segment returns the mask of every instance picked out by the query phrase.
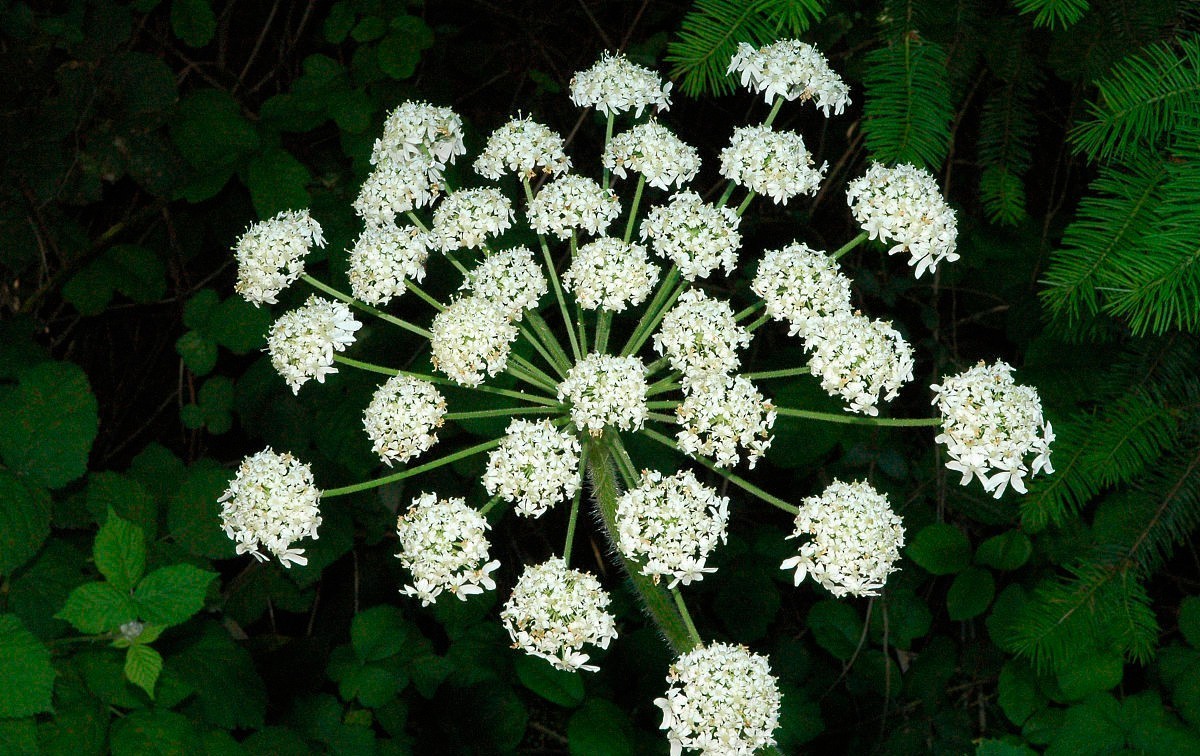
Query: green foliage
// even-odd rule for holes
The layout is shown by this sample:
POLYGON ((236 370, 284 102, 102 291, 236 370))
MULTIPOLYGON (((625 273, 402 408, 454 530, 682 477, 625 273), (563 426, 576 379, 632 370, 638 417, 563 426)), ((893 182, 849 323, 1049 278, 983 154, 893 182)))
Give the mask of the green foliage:
POLYGON ((55 673, 50 661, 50 652, 36 637, 25 628, 16 616, 9 614, 0 614, 0 678, 6 682, 0 689, 0 717, 23 717, 50 710, 55 673))
POLYGON ((911 559, 927 571, 935 575, 943 575, 957 573, 967 568, 970 563, 971 554, 969 541, 963 532, 954 526, 944 523, 935 523, 927 526, 918 532, 907 547, 906 552, 911 559))
POLYGON ((74 364, 46 362, 22 372, 17 387, 0 397, 0 412, 7 420, 0 424, 0 459, 13 471, 50 488, 60 488, 84 474, 89 451, 98 431, 98 406, 85 373, 74 364))
POLYGON ((1089 9, 1089 0, 1014 0, 1014 5, 1023 14, 1034 14, 1033 22, 1035 26, 1055 28, 1061 27, 1066 28, 1078 22, 1089 9))
POLYGON ((917 30, 906 30, 900 36, 866 55, 867 67, 863 82, 866 93, 863 126, 867 148, 872 158, 885 164, 907 163, 936 169, 946 157, 950 141, 950 125, 953 114, 950 88, 946 75, 946 54, 941 46, 925 38, 917 30))

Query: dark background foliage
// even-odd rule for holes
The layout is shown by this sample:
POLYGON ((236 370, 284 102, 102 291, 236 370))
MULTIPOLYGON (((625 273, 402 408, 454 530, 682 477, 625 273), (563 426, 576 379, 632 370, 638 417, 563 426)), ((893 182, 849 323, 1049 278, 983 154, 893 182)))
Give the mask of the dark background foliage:
MULTIPOLYGON (((856 234, 842 191, 874 159, 929 167, 959 214, 961 261, 919 281, 874 243, 847 259, 863 311, 893 319, 918 350, 917 379, 890 408, 894 416, 928 415, 927 385, 980 359, 1011 361, 1021 382, 1036 385, 1058 434, 1054 475, 1001 501, 955 484, 928 433, 778 421, 774 448, 750 478, 769 490, 798 499, 834 478, 871 478, 904 517, 909 540, 901 570, 875 600, 837 600, 777 569, 791 550, 785 518, 738 500, 729 545, 715 557, 719 571, 688 594, 703 635, 767 652, 784 691, 781 752, 1054 754, 1200 751, 1200 562, 1190 540, 1200 512, 1197 412, 1200 306, 1200 47, 1195 6, 1182 0, 823 2, 816 0, 601 2, 82 0, 0 3, 0 161, 0 748, 0 752, 666 753, 656 706, 670 655, 594 531, 579 558, 613 590, 622 634, 593 676, 566 675, 508 648, 493 594, 423 609, 400 597, 393 516, 420 489, 481 501, 478 458, 330 505, 306 569, 238 559, 218 525, 217 502, 238 459, 269 444, 312 461, 318 481, 339 486, 377 473, 358 420, 376 380, 346 371, 295 399, 260 353, 272 314, 233 297, 231 244, 250 222, 286 208, 311 207, 331 243, 309 265, 344 281, 344 254, 359 229, 350 207, 386 112, 409 97, 452 106, 466 119, 470 151, 517 110, 568 134, 576 164, 589 171, 602 143, 603 123, 566 99, 569 77, 612 48, 675 78, 674 108, 663 118, 706 157, 696 190, 716 190, 715 156, 734 125, 763 117, 764 105, 720 78, 735 42, 797 35, 821 48, 851 85, 855 105, 841 118, 791 106, 781 116, 830 167, 826 186, 812 201, 756 206, 746 218, 743 261, 793 240, 833 249, 856 234), (136 616, 154 630, 125 641, 117 627, 136 616)), ((565 512, 531 523, 500 520, 493 537, 503 597, 523 562, 541 561, 558 545, 565 512)), ((426 360, 414 338, 368 327, 356 347, 400 365, 426 360)), ((797 342, 765 328, 748 361, 768 370, 802 361, 797 342)), ((771 384, 777 404, 833 407, 811 380, 771 384)), ((502 421, 472 421, 443 432, 449 445, 503 430, 502 421)), ((444 299, 456 284, 444 262, 432 261, 427 288, 444 299)), ((748 303, 749 263, 727 283, 730 297, 748 303)), ((639 443, 634 459, 666 469, 679 462, 639 443)), ((421 319, 419 304, 401 300, 396 311, 421 319)))

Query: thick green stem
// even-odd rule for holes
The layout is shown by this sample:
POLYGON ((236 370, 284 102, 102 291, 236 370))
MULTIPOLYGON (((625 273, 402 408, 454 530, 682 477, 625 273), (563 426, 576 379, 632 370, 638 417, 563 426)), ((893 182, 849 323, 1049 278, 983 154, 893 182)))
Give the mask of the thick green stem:
POLYGON ((718 207, 722 207, 726 205, 733 194, 737 186, 736 182, 728 181, 726 188, 716 204, 718 207))
POLYGON ((821 412, 789 408, 777 407, 776 411, 778 415, 843 424, 900 427, 914 427, 937 426, 941 425, 943 421, 941 417, 911 418, 884 418, 821 412))
POLYGON ((552 394, 556 394, 556 384, 547 377, 541 377, 525 369, 528 363, 515 355, 510 355, 509 361, 505 369, 505 371, 514 377, 531 385, 547 391, 552 394))
POLYGON ((795 368, 756 372, 744 374, 744 377, 750 380, 758 380, 789 377, 801 375, 810 375, 811 371, 808 364, 795 368))
POLYGON ((760 300, 735 314, 735 320, 739 321, 739 322, 749 317, 765 306, 765 301, 760 300))
POLYGON ((772 108, 765 120, 762 125, 770 127, 777 116, 785 100, 782 96, 776 95, 772 108))
MULTIPOLYGON (((543 340, 540 335, 533 332, 523 323, 518 323, 518 328, 520 332, 530 344, 553 370, 562 378, 567 377, 564 368, 543 344, 543 340)), ((543 375, 547 375, 544 372, 540 371, 543 375)))
POLYGON ((586 480, 588 445, 585 441, 580 463, 579 475, 580 477, 579 486, 573 498, 569 518, 562 558, 565 564, 569 565, 583 490, 586 480))
POLYGON ((374 488, 409 478, 491 449, 497 447, 502 442, 504 437, 500 437, 461 450, 425 464, 403 470, 388 476, 351 485, 327 490, 321 492, 321 497, 325 499, 344 495, 374 488))
POLYGON ((492 497, 486 502, 484 506, 480 508, 479 513, 485 516, 496 506, 502 501, 501 496, 497 495, 492 497))
POLYGON ((405 277, 404 282, 407 289, 415 294, 424 301, 440 312, 445 310, 446 307, 416 284, 405 277))
POLYGON ((752 190, 746 197, 736 210, 735 213, 740 218, 748 208, 757 193, 752 190))
POLYGON ((502 408, 472 411, 452 412, 444 415, 445 420, 460 420, 502 417, 513 415, 538 414, 561 414, 565 408, 561 405, 557 407, 546 406, 530 407, 502 408))
POLYGON ((674 598, 676 606, 688 630, 689 634, 693 640, 696 646, 702 646, 703 642, 688 611, 678 588, 673 588, 671 592, 674 598))
MULTIPOLYGON (((335 354, 333 361, 366 371, 390 376, 403 375, 422 380, 435 384, 461 388, 465 388, 449 378, 433 375, 400 370, 361 361, 335 354)), ((528 394, 524 392, 482 385, 470 388, 471 390, 495 394, 548 406, 560 406, 558 401, 544 396, 528 394)))
POLYGON ((678 266, 672 266, 666 277, 660 285, 654 297, 642 316, 626 344, 621 351, 620 356, 628 356, 636 352, 645 341, 641 337, 652 321, 658 314, 666 298, 670 296, 680 276, 678 266))
POLYGON ((598 310, 596 329, 595 352, 599 353, 603 353, 607 350, 608 341, 611 325, 612 313, 608 310, 602 308, 598 310))
POLYGON ((852 250, 868 238, 868 233, 864 231, 859 234, 849 242, 833 252, 830 256, 834 261, 838 259, 852 250))
POLYGON ((432 339, 432 334, 427 330, 396 317, 383 312, 369 305, 358 300, 351 296, 329 286, 307 274, 303 274, 302 279, 311 286, 376 317, 428 339, 432 339))
MULTIPOLYGON (((615 118, 615 113, 611 111, 607 113, 606 128, 604 146, 602 153, 606 152, 612 138, 615 118)), ((606 189, 610 188, 611 178, 610 171, 606 166, 603 170, 602 183, 603 188, 606 189)))
POLYGON ((645 181, 645 175, 639 173, 634 196, 630 207, 629 214, 624 234, 623 241, 627 244, 629 243, 636 224, 637 213, 644 189, 645 181))
MULTIPOLYGON (((539 313, 534 310, 526 311, 526 316, 543 343, 549 348, 557 365, 559 374, 565 377, 573 363, 551 330, 549 326, 539 313)), ((567 327, 570 332, 573 325, 569 321, 567 327)))

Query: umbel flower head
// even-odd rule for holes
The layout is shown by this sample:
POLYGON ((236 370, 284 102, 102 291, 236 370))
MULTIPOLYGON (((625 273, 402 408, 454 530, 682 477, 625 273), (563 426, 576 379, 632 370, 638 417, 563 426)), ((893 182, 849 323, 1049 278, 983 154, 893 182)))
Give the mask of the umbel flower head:
POLYGON ((521 246, 488 255, 479 265, 466 276, 461 288, 500 307, 510 320, 520 321, 525 310, 536 307, 537 303, 548 291, 548 282, 541 266, 536 262, 531 249, 521 246))
POLYGON ((566 174, 543 186, 527 207, 527 212, 530 228, 539 234, 551 234, 561 239, 567 239, 574 231, 585 231, 590 234, 602 234, 619 214, 621 209, 619 200, 611 189, 603 189, 595 180, 575 174, 566 174))
POLYGON ((849 89, 838 74, 831 69, 825 56, 810 45, 798 40, 782 40, 757 49, 746 43, 740 43, 729 64, 728 73, 740 75, 741 84, 752 92, 761 93, 769 104, 778 96, 788 100, 810 100, 829 117, 831 109, 839 115, 850 102, 849 89))
POLYGON ((627 243, 612 237, 602 237, 579 248, 562 279, 563 286, 574 295, 580 306, 588 310, 600 308, 616 312, 641 304, 647 298, 659 276, 659 269, 649 261, 645 246, 627 243))
POLYGON ((441 427, 446 410, 446 401, 432 383, 404 375, 398 375, 391 378, 377 389, 363 416, 364 428, 373 445, 372 449, 388 467, 395 461, 406 462, 431 448, 437 441, 436 429, 441 427))
POLYGON ((751 286, 752 291, 763 299, 768 314, 775 320, 786 320, 790 325, 789 334, 807 338, 810 334, 810 328, 824 316, 852 314, 850 280, 840 272, 837 262, 826 255, 801 243, 794 243, 781 249, 767 251, 760 262, 751 286))
POLYGON ((684 654, 670 667, 667 678, 669 686, 665 697, 654 700, 664 713, 662 728, 666 730, 671 746, 671 756, 680 756, 685 748, 697 751, 703 756, 752 756, 759 748, 775 744, 773 734, 778 725, 781 696, 776 678, 772 675, 767 657, 752 653, 743 646, 713 643, 684 654))
POLYGON ((616 638, 615 617, 606 611, 611 599, 596 578, 588 573, 568 568, 561 558, 552 558, 542 564, 526 567, 501 613, 501 619, 513 642, 514 647, 546 660, 559 669, 597 671, 599 667, 585 663, 591 658, 581 650, 586 643, 606 649, 611 640, 616 638))
POLYGON ((354 334, 361 326, 344 303, 331 301, 312 294, 302 307, 288 312, 275 321, 269 332, 267 349, 273 366, 297 395, 302 385, 312 378, 323 384, 326 375, 338 372, 333 365, 335 351, 340 352, 354 342, 354 334))
POLYGON ((796 586, 809 576, 836 596, 876 596, 893 570, 904 542, 904 530, 899 517, 891 510, 886 497, 865 481, 845 483, 835 479, 821 495, 804 498, 795 519, 795 530, 789 538, 808 538, 800 547, 797 555, 784 561, 780 569, 794 569, 796 586))
POLYGON ((271 219, 253 224, 238 240, 234 249, 238 270, 235 291, 256 306, 263 304, 276 304, 279 292, 298 279, 304 272, 303 260, 312 246, 323 247, 325 243, 321 227, 306 210, 281 212, 271 219))
POLYGON ((635 357, 623 357, 592 353, 570 369, 566 378, 557 387, 558 400, 569 402, 572 419, 576 427, 594 436, 600 436, 607 425, 623 430, 641 429, 647 419, 645 365, 635 357))
POLYGON ((820 379, 822 388, 832 396, 839 396, 847 401, 846 410, 873 416, 877 415, 880 396, 886 401, 893 399, 903 384, 911 380, 914 363, 912 348, 892 326, 890 322, 870 319, 857 313, 840 313, 820 318, 812 324, 805 338, 805 349, 811 353, 809 366, 812 374, 820 379))
POLYGON ((427 236, 416 228, 408 227, 402 228, 389 224, 376 226, 368 225, 359 237, 349 255, 350 266, 348 275, 353 295, 360 300, 376 305, 384 305, 405 292, 405 280, 423 281, 425 274, 425 264, 428 257, 427 236))
POLYGON ((649 185, 666 190, 675 185, 680 187, 694 178, 699 171, 700 161, 698 152, 656 121, 650 120, 613 137, 602 155, 602 165, 621 178, 625 178, 629 172, 641 174, 649 185))
POLYGON ((729 144, 720 154, 720 174, 737 184, 759 194, 771 197, 776 204, 785 204, 795 196, 816 194, 828 164, 814 168, 814 161, 801 136, 791 131, 776 131, 765 125, 736 128, 729 144))
POLYGON ((402 104, 391 112, 386 119, 382 136, 375 141, 371 159, 371 165, 404 164, 428 158, 431 168, 440 170, 466 151, 461 118, 449 108, 436 106, 424 102, 410 101, 402 104))
POLYGON ((1039 395, 1033 387, 1017 385, 1013 379, 1011 366, 1001 360, 990 366, 982 362, 958 375, 945 377, 940 385, 932 385, 934 400, 943 418, 943 431, 935 440, 944 445, 950 458, 947 468, 963 474, 961 484, 966 485, 977 476, 985 489, 999 499, 1009 486, 1020 493, 1025 493, 1024 477, 1042 472, 1052 473, 1049 447, 1054 438, 1051 424, 1044 420, 1039 395), (1033 454, 1032 462, 1027 468, 1026 457, 1033 454))
POLYGON ((529 421, 515 418, 508 427, 506 435, 499 446, 490 455, 482 482, 489 495, 498 495, 504 500, 515 504, 518 514, 531 517, 539 517, 555 504, 574 495, 579 489, 581 484, 579 468, 581 449, 578 439, 573 435, 556 429, 549 420, 529 421))
POLYGON ((485 373, 489 376, 494 376, 505 369, 513 340, 518 336, 518 329, 512 322, 505 307, 484 297, 471 295, 458 299, 435 317, 431 327, 431 360, 435 368, 463 386, 477 386, 483 382, 485 373))
POLYGON ((909 252, 909 266, 915 266, 915 277, 920 278, 926 271, 933 272, 941 261, 955 262, 959 257, 956 249, 957 227, 955 214, 943 198, 934 178, 928 171, 909 164, 901 164, 890 168, 874 162, 865 175, 851 182, 847 189, 847 198, 855 219, 872 238, 895 243, 888 253, 909 252))
POLYGON ((431 245, 447 253, 462 248, 477 248, 483 246, 490 237, 497 236, 511 227, 514 214, 510 201, 496 188, 475 188, 460 190, 448 195, 434 211, 430 239, 431 245))
POLYGON ((672 261, 679 268, 681 276, 690 281, 707 277, 720 265, 728 275, 733 272, 742 238, 737 230, 741 220, 732 208, 705 203, 699 195, 691 191, 681 191, 672 195, 668 204, 652 208, 640 228, 641 239, 649 239, 655 253, 672 261))
POLYGON ((304 548, 293 548, 293 543, 305 537, 318 538, 317 530, 322 521, 319 511, 320 492, 315 486, 309 465, 300 462, 289 453, 277 454, 270 447, 244 459, 225 493, 217 500, 221 505, 221 524, 227 536, 235 542, 237 554, 249 553, 261 562, 268 559, 262 549, 277 557, 286 569, 292 564, 307 565, 304 548))
POLYGON ((354 210, 368 227, 392 225, 399 214, 430 205, 440 196, 442 189, 441 178, 428 157, 418 157, 407 163, 399 164, 390 162, 376 167, 364 182, 353 204, 354 210))
POLYGON ((532 179, 540 173, 557 176, 570 169, 571 162, 565 153, 563 138, 546 126, 526 118, 514 118, 491 133, 483 151, 474 164, 475 171, 486 178, 497 180, 507 173, 512 173, 525 180, 532 179))
POLYGON ((471 595, 495 589, 496 584, 489 574, 499 568, 499 561, 489 561, 489 543, 485 535, 490 526, 482 514, 466 505, 463 498, 438 499, 434 493, 422 493, 397 521, 397 535, 401 544, 401 552, 397 554, 403 566, 411 572, 413 583, 402 588, 402 593, 419 598, 424 606, 433 603, 442 592, 448 591, 464 601, 471 595))
POLYGON ((741 363, 736 350, 750 344, 750 334, 737 324, 734 312, 726 301, 708 298, 701 289, 693 289, 683 293, 663 319, 660 329, 653 339, 654 348, 660 354, 665 354, 673 367, 691 378, 712 374, 724 374, 736 370, 741 363))
POLYGON ((640 117, 645 109, 652 106, 658 111, 669 110, 671 83, 663 83, 656 73, 644 67, 631 62, 621 54, 605 53, 601 59, 589 69, 575 74, 570 81, 570 99, 576 106, 583 107, 593 106, 601 113, 612 115, 633 110, 635 117, 640 117))
POLYGON ((685 397, 676 409, 676 420, 682 428, 676 436, 680 449, 689 456, 710 458, 719 467, 732 467, 739 463, 744 449, 749 468, 754 468, 757 461, 768 449, 772 441, 771 430, 777 417, 771 401, 765 399, 749 379, 740 375, 710 374, 698 379, 684 381, 685 397))

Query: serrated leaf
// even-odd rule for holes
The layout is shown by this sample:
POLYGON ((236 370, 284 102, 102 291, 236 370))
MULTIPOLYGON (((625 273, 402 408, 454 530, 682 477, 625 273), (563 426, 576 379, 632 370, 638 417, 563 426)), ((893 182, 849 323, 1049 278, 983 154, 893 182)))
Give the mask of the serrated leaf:
POLYGON ((853 656, 862 639, 862 621, 853 607, 846 603, 833 600, 823 600, 814 605, 810 611, 806 621, 818 644, 836 658, 845 660, 853 656))
POLYGON ((216 19, 209 0, 173 0, 170 15, 171 26, 175 35, 190 47, 197 48, 207 45, 212 39, 216 29, 216 19))
POLYGON ((115 589, 125 592, 130 591, 143 575, 146 564, 146 552, 144 536, 141 528, 128 521, 121 518, 109 509, 107 517, 96 536, 93 547, 93 554, 96 567, 115 589))
POLYGON ((934 523, 920 530, 905 551, 913 561, 930 573, 937 575, 953 574, 966 568, 970 563, 971 554, 969 541, 964 533, 955 527, 946 523, 934 523))
POLYGON ((381 70, 393 79, 402 80, 411 77, 420 61, 420 54, 421 48, 411 36, 401 32, 394 31, 379 41, 376 47, 377 62, 381 70))
POLYGON ((579 705, 585 698, 583 680, 578 672, 557 669, 546 660, 520 653, 514 661, 518 678, 525 687, 549 701, 563 707, 572 708, 579 705))
POLYGON ((947 609, 951 620, 961 621, 973 618, 983 613, 990 604, 995 594, 995 582, 990 570, 974 567, 969 567, 955 576, 947 595, 947 609))
POLYGON ((979 564, 1001 570, 1014 570, 1019 568, 1027 562, 1032 553, 1032 544, 1028 536, 1018 530, 1011 530, 986 540, 976 549, 975 560, 979 564))
POLYGON ((163 667, 163 659, 157 651, 148 645, 136 644, 127 649, 124 670, 126 679, 146 692, 149 697, 153 700, 155 696, 154 691, 156 683, 163 667))
POLYGON ((343 1, 335 3, 331 8, 323 26, 323 31, 326 41, 336 45, 344 41, 354 26, 355 12, 351 3, 343 1))
POLYGON ((143 620, 170 626, 182 623, 203 608, 208 586, 218 574, 187 564, 178 564, 160 568, 151 573, 137 586, 133 596, 139 615, 143 620))
POLYGON ((50 661, 50 651, 29 632, 14 614, 0 614, 0 682, 0 717, 24 717, 50 711, 55 673, 50 661))
POLYGON ((158 517, 157 505, 147 490, 136 480, 116 472, 106 471, 89 475, 86 496, 86 507, 96 522, 103 524, 110 512, 140 528, 144 540, 148 541, 157 537, 158 517))
POLYGON ((98 430, 98 405, 83 370, 74 364, 62 362, 46 362, 23 372, 16 388, 4 393, 0 403, 0 417, 6 418, 0 425, 0 457, 13 472, 27 475, 51 488, 58 488, 85 474, 89 454, 98 430))
POLYGON ((312 202, 306 186, 312 181, 308 169, 286 150, 277 148, 266 150, 251 161, 247 170, 247 186, 259 217, 263 219, 272 217, 282 210, 295 210, 307 208, 312 202))
POLYGON ((216 308, 221 302, 220 295, 213 289, 206 288, 199 291, 187 301, 184 307, 182 321, 187 328, 204 331, 210 323, 216 308))
POLYGON ((55 616, 70 623, 80 632, 91 634, 113 631, 120 626, 136 619, 137 612, 129 595, 118 590, 107 582, 91 582, 79 586, 71 592, 63 609, 55 616))
POLYGON ((44 489, 29 486, 8 471, 0 470, 0 528, 0 575, 10 575, 37 553, 50 532, 51 512, 51 499, 44 489))
POLYGON ((199 735, 196 728, 188 718, 178 713, 160 708, 134 711, 127 716, 117 719, 112 728, 110 745, 113 756, 145 756, 149 754, 180 754, 194 752, 199 735))

